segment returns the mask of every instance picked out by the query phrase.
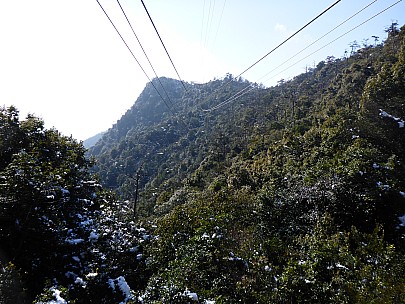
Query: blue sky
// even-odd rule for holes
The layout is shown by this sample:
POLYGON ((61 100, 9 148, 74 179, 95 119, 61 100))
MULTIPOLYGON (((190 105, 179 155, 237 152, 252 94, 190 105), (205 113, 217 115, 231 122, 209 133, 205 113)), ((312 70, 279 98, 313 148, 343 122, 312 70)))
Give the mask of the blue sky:
MULTIPOLYGON (((17 105, 23 117, 29 112, 43 118, 48 128, 53 126, 64 134, 83 140, 112 126, 128 108, 132 106, 148 80, 124 45, 95 0, 1 0, 0 5, 0 105, 17 105)), ((182 78, 187 81, 203 82, 222 77, 227 73, 238 75, 248 67, 332 4, 335 0, 299 0, 283 1, 261 0, 144 0, 151 15, 182 78)), ((377 0, 362 12, 275 71, 264 77, 268 73, 373 1, 369 0, 342 0, 327 13, 243 75, 248 80, 270 86, 282 78, 289 79, 330 55, 342 57, 352 41, 373 43, 371 36, 379 36, 382 42, 386 36, 384 29, 394 21, 403 26, 405 16, 405 0, 316 53, 309 55, 397 1, 393 0, 377 0), (282 71, 295 62, 299 62, 289 69, 282 71)), ((177 77, 153 29, 140 1, 120 0, 135 30, 159 76, 177 77)), ((154 76, 115 0, 99 0, 119 29, 150 78, 154 76)))

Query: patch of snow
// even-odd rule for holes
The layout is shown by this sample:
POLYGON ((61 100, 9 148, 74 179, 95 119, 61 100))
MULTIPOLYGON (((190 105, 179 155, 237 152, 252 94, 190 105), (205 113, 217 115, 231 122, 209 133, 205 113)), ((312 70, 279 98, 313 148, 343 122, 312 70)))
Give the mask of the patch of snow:
POLYGON ((50 289, 53 293, 53 297, 54 296, 56 300, 52 300, 47 302, 46 304, 67 304, 67 301, 60 296, 61 291, 53 287, 50 289))
POLYGON ((77 277, 74 283, 80 285, 84 287, 86 286, 86 284, 82 278, 78 277, 77 277))
POLYGON ((76 245, 80 243, 84 242, 84 239, 68 239, 64 240, 67 241, 65 242, 71 245, 76 245))
POLYGON ((399 194, 403 197, 405 197, 405 192, 401 191, 399 191, 399 194))
POLYGON ((339 263, 336 263, 335 267, 336 266, 338 268, 342 269, 349 270, 347 267, 339 263))
POLYGON ((86 275, 86 278, 90 278, 95 277, 99 274, 97 273, 90 273, 86 275))
POLYGON ((79 225, 79 226, 84 227, 92 224, 93 222, 93 220, 89 219, 82 221, 79 225))
POLYGON ((389 190, 390 188, 390 186, 386 184, 383 184, 383 183, 379 181, 376 183, 377 187, 378 187, 384 190, 389 190))
POLYGON ((80 258, 77 256, 73 256, 72 259, 77 262, 80 262, 80 258))
POLYGON ((191 292, 187 290, 182 293, 193 301, 198 301, 198 295, 195 293, 191 292))
POLYGON ((139 250, 139 246, 135 246, 131 248, 130 247, 129 252, 134 253, 138 251, 139 250))
POLYGON ((270 268, 267 264, 264 268, 264 269, 266 272, 270 272, 272 270, 271 267, 270 268))
POLYGON ((131 293, 131 290, 124 277, 122 276, 121 276, 115 279, 109 279, 108 282, 109 286, 115 291, 116 290, 116 286, 118 286, 118 287, 125 297, 124 301, 119 304, 126 304, 129 300, 133 299, 133 297, 131 293))
POLYGON ((96 232, 92 231, 90 232, 89 241, 97 241, 99 237, 99 236, 96 232))
POLYGON ((206 300, 205 299, 204 304, 214 304, 217 303, 213 300, 206 300))
POLYGON ((62 194, 67 196, 70 195, 70 191, 61 187, 60 189, 62 193, 62 194))
POLYGON ((398 225, 401 227, 405 227, 405 213, 403 216, 399 217, 398 217, 401 223, 398 225))
POLYGON ((76 200, 80 203, 82 202, 83 203, 92 205, 92 201, 87 199, 82 199, 80 198, 76 200))
POLYGON ((215 239, 213 238, 219 239, 223 238, 223 235, 221 234, 214 233, 211 237, 211 238, 215 239))
POLYGON ((109 287, 115 291, 115 284, 113 279, 109 279, 108 281, 108 285, 111 286, 109 287))
POLYGON ((379 109, 380 113, 378 114, 382 117, 386 117, 391 119, 397 122, 398 123, 398 127, 400 128, 404 128, 405 124, 405 121, 397 117, 392 116, 394 115, 389 114, 383 110, 381 109, 379 109))
POLYGON ((231 255, 228 259, 230 261, 245 261, 243 259, 239 257, 235 257, 232 252, 231 255))

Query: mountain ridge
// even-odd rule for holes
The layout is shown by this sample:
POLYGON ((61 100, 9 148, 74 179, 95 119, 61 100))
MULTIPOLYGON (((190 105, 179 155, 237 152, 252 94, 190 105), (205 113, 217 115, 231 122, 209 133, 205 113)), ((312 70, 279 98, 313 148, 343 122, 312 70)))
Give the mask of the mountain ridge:
POLYGON ((0 264, 0 301, 14 304, 16 297, 20 303, 191 303, 404 303, 405 265, 405 26, 400 30, 394 25, 388 29, 388 39, 381 45, 368 45, 346 58, 329 57, 304 73, 288 81, 280 81, 276 87, 266 88, 231 75, 199 85, 188 84, 185 92, 176 80, 161 78, 169 98, 164 101, 149 83, 137 101, 87 152, 81 143, 52 129, 46 130, 43 120, 32 115, 21 121, 16 107, 0 108, 0 264), (227 102, 248 86, 253 89, 231 103, 227 102))

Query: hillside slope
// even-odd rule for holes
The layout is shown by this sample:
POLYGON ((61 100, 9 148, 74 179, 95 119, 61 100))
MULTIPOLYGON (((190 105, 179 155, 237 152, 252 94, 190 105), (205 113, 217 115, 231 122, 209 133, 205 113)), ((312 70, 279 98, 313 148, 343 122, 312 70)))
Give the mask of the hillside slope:
POLYGON ((43 120, 29 114, 23 121, 14 106, 0 108, 0 303, 175 303, 405 303, 405 50, 405 27, 401 31, 392 24, 384 45, 363 47, 348 58, 337 59, 330 57, 305 73, 269 89, 230 76, 204 84, 184 84, 172 79, 161 78, 169 97, 164 103, 150 83, 132 107, 88 153, 94 156, 94 169, 82 143, 46 127, 43 120), (233 98, 246 88, 246 94, 231 102, 233 98))
POLYGON ((337 59, 330 57, 307 72, 269 89, 230 77, 199 85, 187 84, 187 92, 177 80, 162 79, 173 105, 170 112, 152 88, 148 85, 132 108, 103 137, 90 151, 97 161, 96 170, 103 182, 133 204, 137 202, 135 213, 138 223, 145 223, 154 237, 144 247, 143 257, 149 271, 145 289, 138 290, 139 299, 147 303, 162 302, 186 302, 198 294, 198 301, 261 303, 361 303, 373 301, 379 303, 402 303, 404 299, 405 166, 404 152, 405 132, 405 31, 392 28, 384 45, 363 47, 348 58, 337 59), (249 85, 253 89, 232 103, 226 101, 249 85), (223 102, 228 103, 212 111, 208 110, 223 102))

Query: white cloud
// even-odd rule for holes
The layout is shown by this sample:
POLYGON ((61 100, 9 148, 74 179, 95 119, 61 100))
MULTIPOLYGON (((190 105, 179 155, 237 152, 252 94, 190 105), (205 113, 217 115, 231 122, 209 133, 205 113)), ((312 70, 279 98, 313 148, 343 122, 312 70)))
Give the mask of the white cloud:
POLYGON ((292 33, 292 31, 289 31, 285 25, 284 24, 276 23, 275 27, 274 25, 274 30, 279 33, 283 35, 288 35, 286 34, 291 35, 292 33))

